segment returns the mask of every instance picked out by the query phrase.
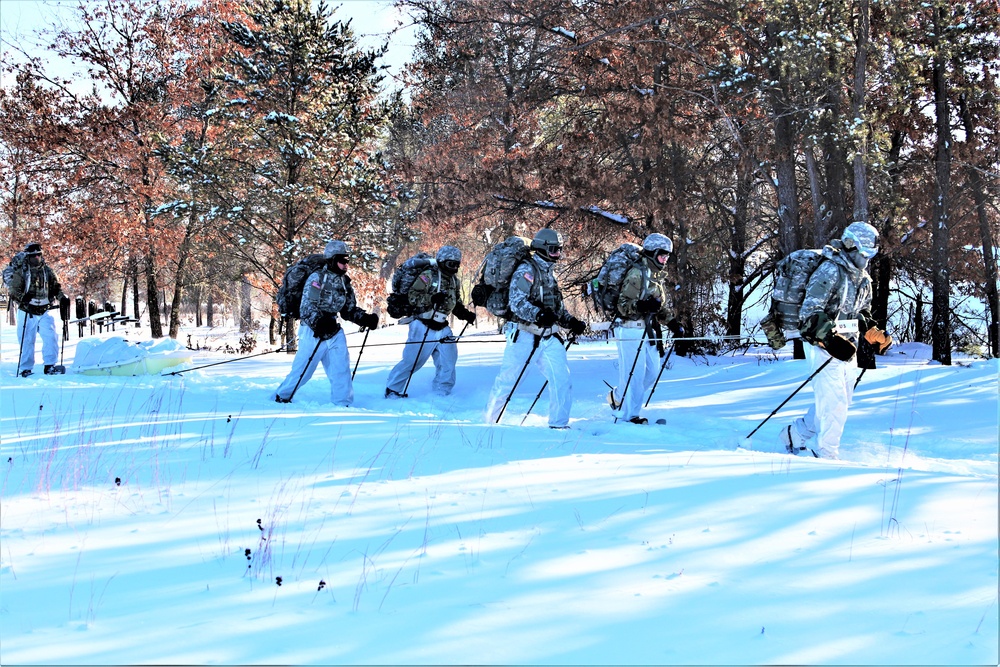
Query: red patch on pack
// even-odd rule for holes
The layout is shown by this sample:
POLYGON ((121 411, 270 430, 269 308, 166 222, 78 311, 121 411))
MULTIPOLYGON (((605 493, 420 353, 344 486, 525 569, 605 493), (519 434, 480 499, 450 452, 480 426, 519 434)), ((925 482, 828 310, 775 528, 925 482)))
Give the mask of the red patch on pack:
POLYGON ((523 276, 527 281, 533 283, 533 275, 530 271, 524 273, 523 276))
POLYGON ((429 277, 425 275, 420 275, 419 278, 421 281, 425 283, 425 284, 429 282, 429 277))

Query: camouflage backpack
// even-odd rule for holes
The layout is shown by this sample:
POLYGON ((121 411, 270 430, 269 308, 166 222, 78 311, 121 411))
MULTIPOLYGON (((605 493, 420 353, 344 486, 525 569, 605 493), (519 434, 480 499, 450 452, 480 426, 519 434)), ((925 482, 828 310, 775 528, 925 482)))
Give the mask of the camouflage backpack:
POLYGON ((807 284, 812 274, 825 259, 822 249, 801 249, 793 252, 778 262, 775 268, 769 313, 760 321, 770 346, 774 349, 781 349, 787 342, 784 332, 798 330, 800 326, 799 314, 805 295, 807 284))
POLYGON ((27 266, 27 255, 23 250, 14 255, 6 267, 4 267, 2 274, 4 286, 11 287, 11 281, 15 273, 24 271, 27 266))
POLYGON ((592 280, 590 293, 593 297, 597 309, 610 319, 622 316, 617 309, 617 305, 620 295, 624 278, 629 269, 640 262, 642 249, 639 245, 627 242, 622 244, 611 253, 605 261, 596 277, 592 280))
POLYGON ((276 296, 276 301, 282 318, 300 319, 299 311, 305 282, 311 274, 320 270, 325 266, 327 260, 324 254, 312 254, 300 260, 292 265, 286 270, 276 296))
POLYGON ((519 236, 511 236, 493 247, 485 256, 478 283, 474 287, 471 294, 473 303, 479 307, 485 307, 492 315, 505 319, 511 319, 512 315, 509 306, 509 285, 514 272, 518 265, 530 258, 530 240, 519 236))
POLYGON ((394 270, 391 280, 391 287, 392 291, 387 298, 387 312, 389 316, 397 319, 414 314, 408 298, 409 291, 417 277, 425 270, 436 263, 433 256, 425 252, 420 252, 406 260, 394 270))

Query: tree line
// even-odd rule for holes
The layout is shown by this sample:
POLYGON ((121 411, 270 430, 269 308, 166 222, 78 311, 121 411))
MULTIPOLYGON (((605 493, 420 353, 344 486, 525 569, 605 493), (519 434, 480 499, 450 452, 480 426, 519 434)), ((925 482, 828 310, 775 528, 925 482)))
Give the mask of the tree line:
MULTIPOLYGON (((274 295, 286 267, 332 238, 350 240, 360 260, 352 271, 359 296, 383 304, 387 277, 405 254, 447 241, 463 248, 468 275, 491 244, 550 225, 568 239, 561 279, 583 315, 583 289, 611 248, 657 231, 675 240, 669 267, 676 311, 689 332, 730 334, 753 331, 775 261, 794 249, 820 246, 856 219, 872 223, 882 234, 882 250, 870 267, 875 282, 874 315, 900 339, 931 342, 934 359, 949 364, 953 348, 1000 356, 997 241, 1000 173, 1000 12, 993 1, 764 0, 663 2, 648 0, 399 0, 396 7, 417 26, 418 43, 400 84, 384 78, 385 47, 364 50, 350 25, 326 4, 299 0, 102 0, 81 2, 73 18, 36 35, 43 50, 5 43, 0 105, 0 223, 8 256, 29 240, 41 239, 58 255, 62 281, 79 291, 144 309, 153 337, 178 335, 182 306, 237 295, 246 310, 253 294, 274 295), (76 67, 64 75, 46 57, 76 67)), ((294 335, 272 306, 268 315, 271 340, 294 335)))

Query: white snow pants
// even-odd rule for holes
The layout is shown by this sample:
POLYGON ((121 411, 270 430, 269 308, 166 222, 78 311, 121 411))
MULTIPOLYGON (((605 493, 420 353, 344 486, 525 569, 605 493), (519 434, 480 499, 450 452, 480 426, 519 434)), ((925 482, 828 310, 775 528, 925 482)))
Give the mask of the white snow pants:
POLYGON ((58 361, 59 349, 55 321, 50 313, 45 313, 41 315, 31 315, 20 309, 16 311, 16 322, 17 338, 20 348, 20 355, 17 373, 33 369, 35 362, 35 345, 36 335, 41 336, 42 346, 43 365, 56 365, 58 361))
POLYGON ((500 370, 492 387, 486 414, 489 423, 495 423, 522 370, 529 361, 537 368, 548 383, 547 387, 549 402, 548 425, 556 428, 567 426, 572 402, 570 374, 568 366, 566 350, 561 340, 553 335, 546 338, 538 337, 538 347, 532 353, 536 337, 532 334, 513 327, 507 332, 507 342, 500 370))
POLYGON ((811 438, 816 437, 815 451, 821 458, 838 459, 840 442, 845 426, 849 407, 852 400, 856 366, 854 359, 845 362, 834 359, 823 349, 810 344, 804 344, 805 354, 813 372, 827 360, 831 359, 830 363, 811 380, 814 394, 814 403, 803 417, 794 421, 792 425, 792 435, 798 446, 804 446, 811 438))
POLYGON ((643 335, 645 329, 636 327, 615 327, 614 336, 617 342, 618 354, 619 379, 614 391, 615 402, 621 405, 619 419, 628 420, 638 416, 648 393, 659 372, 660 358, 655 342, 651 345, 648 337, 643 335), (633 361, 635 365, 629 382, 633 361))
POLYGON ((386 384, 387 389, 402 394, 411 374, 422 368, 429 358, 433 358, 433 362, 436 369, 432 387, 435 393, 442 395, 450 394, 456 381, 457 345, 453 342, 441 344, 440 340, 453 334, 449 325, 438 331, 431 330, 421 321, 415 318, 409 325, 407 342, 404 346, 402 359, 389 373, 386 384))
POLYGON ((336 405, 347 406, 353 402, 353 388, 350 365, 350 360, 345 335, 341 328, 332 338, 321 342, 306 323, 300 322, 298 334, 298 349, 293 361, 291 370, 277 390, 277 396, 283 399, 288 399, 308 382, 319 364, 322 363, 331 386, 331 402, 336 405))

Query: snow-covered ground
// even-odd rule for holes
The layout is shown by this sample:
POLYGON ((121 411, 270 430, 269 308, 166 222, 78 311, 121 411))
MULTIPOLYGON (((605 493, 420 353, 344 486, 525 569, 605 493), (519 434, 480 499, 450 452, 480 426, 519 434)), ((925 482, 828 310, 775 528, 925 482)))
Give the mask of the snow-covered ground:
MULTIPOLYGON (((14 377, 16 344, 12 327, 1 329, 0 663, 579 664, 996 664, 998 660, 998 362, 964 359, 949 368, 930 362, 927 346, 901 344, 866 374, 857 390, 838 462, 774 453, 778 428, 805 411, 813 395, 807 386, 755 434, 750 450, 737 446, 809 374, 804 362, 761 350, 721 357, 672 358, 649 407, 649 417, 666 419, 666 426, 613 424, 603 381, 616 379, 614 346, 598 340, 569 349, 575 390, 571 430, 545 429, 546 396, 519 425, 542 381, 528 372, 499 426, 483 423, 483 408, 502 353, 502 339, 486 326, 460 342, 458 387, 451 397, 430 396, 431 365, 415 374, 406 400, 383 400, 384 379, 399 357, 405 329, 391 326, 370 335, 358 368, 353 408, 332 408, 322 371, 287 406, 273 403, 273 392, 290 367, 290 356, 278 352, 173 376, 93 377, 82 375, 14 377)), ((214 346, 239 338, 229 331, 189 330, 193 341, 214 346)), ((233 358, 217 352, 201 352, 195 365, 233 358)), ((65 349, 69 366, 77 339, 74 332, 65 349)), ((352 363, 363 335, 351 334, 352 363)))

